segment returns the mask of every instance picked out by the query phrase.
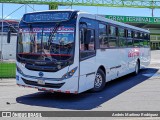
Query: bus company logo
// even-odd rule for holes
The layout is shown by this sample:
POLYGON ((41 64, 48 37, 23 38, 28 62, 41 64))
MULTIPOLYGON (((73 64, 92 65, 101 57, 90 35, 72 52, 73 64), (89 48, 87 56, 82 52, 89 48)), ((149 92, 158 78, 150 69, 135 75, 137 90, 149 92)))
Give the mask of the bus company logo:
POLYGON ((138 48, 135 48, 131 49, 128 53, 128 57, 133 57, 141 55, 140 54, 140 49, 138 48))
POLYGON ((39 72, 39 76, 42 77, 43 77, 44 73, 43 75, 43 72, 39 72))

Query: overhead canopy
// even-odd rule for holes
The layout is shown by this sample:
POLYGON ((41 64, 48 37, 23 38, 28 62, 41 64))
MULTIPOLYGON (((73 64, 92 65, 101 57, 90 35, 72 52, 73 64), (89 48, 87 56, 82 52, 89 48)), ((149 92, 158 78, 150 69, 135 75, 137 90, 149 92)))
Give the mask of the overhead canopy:
POLYGON ((39 4, 56 5, 63 5, 63 6, 67 5, 71 5, 88 6, 99 6, 116 7, 127 7, 132 8, 130 7, 135 8, 160 8, 160 0, 0 0, 0 3, 10 3, 27 4, 39 4))

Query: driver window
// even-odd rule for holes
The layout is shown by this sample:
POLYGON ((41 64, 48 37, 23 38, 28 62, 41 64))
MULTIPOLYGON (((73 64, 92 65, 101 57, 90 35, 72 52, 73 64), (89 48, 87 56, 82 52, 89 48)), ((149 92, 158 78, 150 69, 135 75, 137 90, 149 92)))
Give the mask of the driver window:
POLYGON ((91 56, 95 55, 95 31, 92 29, 88 29, 84 28, 80 30, 80 51, 81 59, 85 59, 89 57, 93 57, 91 56))

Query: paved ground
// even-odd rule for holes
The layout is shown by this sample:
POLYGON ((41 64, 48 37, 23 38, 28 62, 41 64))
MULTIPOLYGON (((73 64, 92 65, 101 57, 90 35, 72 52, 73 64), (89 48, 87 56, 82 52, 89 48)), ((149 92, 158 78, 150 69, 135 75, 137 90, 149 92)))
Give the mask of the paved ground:
MULTIPOLYGON (((0 111, 29 111, 27 110, 34 111, 57 111, 78 110, 101 111, 160 111, 160 69, 159 71, 160 65, 160 51, 152 51, 152 58, 150 66, 146 69, 141 71, 139 75, 135 76, 131 75, 128 75, 113 81, 106 84, 104 91, 97 93, 86 92, 78 95, 51 94, 43 92, 39 92, 35 89, 29 88, 18 87, 15 82, 15 79, 0 79, 0 111)), ((118 118, 121 120, 123 119, 118 118)), ((134 120, 134 118, 131 119, 134 120)))

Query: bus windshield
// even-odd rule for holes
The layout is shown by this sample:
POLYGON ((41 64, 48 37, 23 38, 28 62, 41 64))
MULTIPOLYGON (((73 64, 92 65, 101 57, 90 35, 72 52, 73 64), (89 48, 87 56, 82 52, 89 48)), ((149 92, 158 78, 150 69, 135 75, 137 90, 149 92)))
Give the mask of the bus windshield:
POLYGON ((75 30, 74 26, 68 25, 60 25, 56 26, 52 25, 52 27, 50 26, 33 26, 29 25, 31 26, 20 27, 19 32, 18 39, 17 54, 19 58, 32 60, 45 61, 61 61, 70 59, 73 55, 74 47, 74 36, 75 30))

